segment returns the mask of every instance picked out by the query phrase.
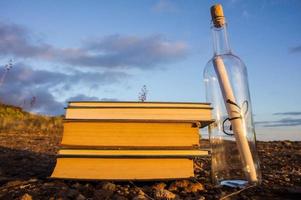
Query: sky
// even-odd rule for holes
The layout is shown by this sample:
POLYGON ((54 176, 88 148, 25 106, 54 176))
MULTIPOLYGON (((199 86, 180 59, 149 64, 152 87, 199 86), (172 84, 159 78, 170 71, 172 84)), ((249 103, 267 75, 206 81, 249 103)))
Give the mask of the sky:
POLYGON ((0 0, 0 102, 20 106, 29 111, 51 115, 63 114, 67 101, 74 100, 137 101, 142 87, 146 85, 148 92, 146 101, 206 102, 203 78, 203 70, 213 54, 211 31, 210 7, 216 3, 222 3, 227 20, 231 50, 243 60, 247 67, 253 111, 256 124, 256 130, 259 138, 301 140, 301 24, 301 0, 230 0, 226 1, 170 0, 116 0, 112 1, 90 0, 66 0, 62 1, 44 0, 0 0), (7 71, 11 59, 12 67, 7 71))

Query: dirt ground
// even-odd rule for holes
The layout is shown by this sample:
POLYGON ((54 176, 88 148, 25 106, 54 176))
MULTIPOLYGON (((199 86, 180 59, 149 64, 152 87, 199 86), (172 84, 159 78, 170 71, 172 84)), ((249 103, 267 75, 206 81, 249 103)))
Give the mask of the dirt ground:
MULTIPOLYGON (((239 190, 238 188, 231 188, 211 185, 210 174, 210 157, 202 158, 195 161, 195 179, 186 180, 182 180, 150 182, 114 182, 92 181, 54 180, 48 178, 52 172, 56 161, 56 154, 61 137, 61 131, 44 133, 37 131, 33 132, 11 131, 0 132, 0 133, 0 199, 21 199, 25 200, 36 199, 75 199, 79 200, 90 199, 193 199, 230 199, 301 199, 301 142, 284 141, 274 142, 258 142, 258 149, 261 165, 263 180, 260 186, 252 187, 226 198, 226 196, 239 190)), ((208 141, 202 141, 203 144, 208 145, 208 141)))

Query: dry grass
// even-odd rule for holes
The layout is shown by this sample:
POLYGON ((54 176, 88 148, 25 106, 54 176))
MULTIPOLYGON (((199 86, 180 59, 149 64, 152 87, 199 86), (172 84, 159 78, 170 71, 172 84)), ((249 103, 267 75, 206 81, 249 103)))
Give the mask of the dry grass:
POLYGON ((20 131, 24 132, 28 132, 37 131, 42 133, 57 132, 61 130, 62 128, 62 121, 63 117, 59 116, 57 117, 53 117, 33 114, 22 110, 20 107, 11 106, 9 105, 5 105, 0 103, 0 132, 20 131))

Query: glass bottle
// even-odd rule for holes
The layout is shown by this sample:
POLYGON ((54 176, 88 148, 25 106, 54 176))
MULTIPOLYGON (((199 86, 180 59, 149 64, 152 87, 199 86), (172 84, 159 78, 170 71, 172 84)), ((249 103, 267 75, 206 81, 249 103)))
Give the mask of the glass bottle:
POLYGON ((233 54, 230 48, 227 30, 227 24, 224 17, 221 5, 217 4, 211 8, 212 22, 212 29, 214 52, 213 58, 207 64, 204 71, 204 79, 206 90, 206 94, 207 102, 212 103, 213 111, 213 116, 215 121, 210 127, 210 139, 212 160, 211 167, 212 178, 215 183, 228 186, 239 187, 249 184, 257 184, 261 182, 261 174, 259 166, 259 161, 256 149, 256 142, 255 131, 253 123, 252 113, 247 74, 247 70, 241 59, 233 54))

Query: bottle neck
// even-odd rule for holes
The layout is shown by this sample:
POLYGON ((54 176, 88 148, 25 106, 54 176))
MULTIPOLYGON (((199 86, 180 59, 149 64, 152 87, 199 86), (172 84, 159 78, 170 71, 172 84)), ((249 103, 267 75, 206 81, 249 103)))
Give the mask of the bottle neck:
POLYGON ((227 54, 231 53, 227 31, 227 24, 222 25, 224 26, 218 28, 214 26, 211 27, 213 38, 214 51, 214 55, 218 55, 227 54))

